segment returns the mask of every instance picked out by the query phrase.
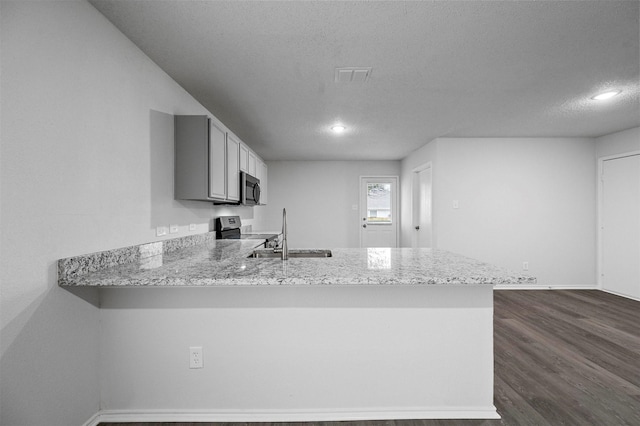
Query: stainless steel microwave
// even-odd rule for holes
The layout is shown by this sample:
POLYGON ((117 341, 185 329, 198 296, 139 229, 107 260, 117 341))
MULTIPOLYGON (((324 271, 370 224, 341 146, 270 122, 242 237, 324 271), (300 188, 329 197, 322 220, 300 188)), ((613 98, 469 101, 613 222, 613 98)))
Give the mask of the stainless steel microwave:
POLYGON ((260 205, 260 183, 259 179, 244 172, 241 172, 241 204, 246 205, 260 205))

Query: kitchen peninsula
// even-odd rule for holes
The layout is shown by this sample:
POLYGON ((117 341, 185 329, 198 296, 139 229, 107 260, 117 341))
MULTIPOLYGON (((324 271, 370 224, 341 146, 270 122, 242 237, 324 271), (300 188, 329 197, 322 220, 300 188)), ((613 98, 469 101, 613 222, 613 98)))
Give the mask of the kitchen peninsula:
POLYGON ((428 249, 332 249, 332 258, 250 259, 256 241, 219 241, 206 234, 59 260, 59 285, 66 288, 87 287, 100 288, 102 363, 103 420, 126 420, 129 412, 142 410, 159 421, 317 421, 360 419, 457 418, 498 418, 493 402, 493 284, 535 283, 534 278, 516 275, 502 269, 452 253, 428 249), (188 370, 186 347, 203 346, 204 369, 188 370), (148 359, 129 359, 126 347, 145 342, 153 356, 148 359), (167 335, 185 343, 168 348, 167 335), (181 389, 179 397, 167 398, 167 389, 181 389), (198 324, 197 332, 188 326, 198 324))

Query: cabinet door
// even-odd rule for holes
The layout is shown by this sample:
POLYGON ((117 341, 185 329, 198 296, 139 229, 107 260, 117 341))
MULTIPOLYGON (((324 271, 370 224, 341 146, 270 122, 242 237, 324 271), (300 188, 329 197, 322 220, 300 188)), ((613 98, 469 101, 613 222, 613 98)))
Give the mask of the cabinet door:
POLYGON ((209 197, 219 199, 226 199, 226 132, 219 128, 211 120, 209 140, 209 197))
POLYGON ((227 139, 227 200, 232 201, 240 201, 240 182, 239 169, 240 147, 240 143, 233 138, 229 133, 227 139))
POLYGON ((209 144, 210 126, 209 117, 202 115, 176 115, 174 120, 175 130, 174 197, 178 200, 195 200, 210 201, 209 192, 209 144))
POLYGON ((249 151, 247 147, 243 144, 241 142, 240 147, 240 160, 239 167, 240 171, 248 173, 248 163, 249 159, 248 157, 249 151))
POLYGON ((252 176, 256 176, 256 156, 253 152, 249 151, 249 160, 248 173, 252 176))

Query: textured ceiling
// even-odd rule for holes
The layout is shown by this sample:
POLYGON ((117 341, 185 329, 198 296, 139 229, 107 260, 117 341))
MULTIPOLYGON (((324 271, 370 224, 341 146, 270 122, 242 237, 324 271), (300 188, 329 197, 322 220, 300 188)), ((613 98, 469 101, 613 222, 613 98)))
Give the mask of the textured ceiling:
POLYGON ((337 159, 399 159, 437 137, 483 137, 598 136, 640 125, 640 1, 530 1, 344 2, 314 1, 296 2, 89 0, 98 9, 157 64, 265 159, 337 159), (335 67, 373 67, 368 83, 334 83, 335 67), (608 102, 597 103, 588 98, 610 87, 624 92, 608 102), (338 137, 328 130, 337 121, 343 123, 348 131, 338 137))

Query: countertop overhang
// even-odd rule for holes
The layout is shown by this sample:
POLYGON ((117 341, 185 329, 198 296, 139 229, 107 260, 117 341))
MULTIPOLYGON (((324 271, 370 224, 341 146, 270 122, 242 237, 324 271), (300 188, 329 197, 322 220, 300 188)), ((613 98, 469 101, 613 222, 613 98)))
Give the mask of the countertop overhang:
POLYGON ((232 286, 387 285, 408 285, 531 284, 536 282, 535 278, 518 274, 496 266, 450 252, 432 249, 392 248, 331 248, 332 258, 294 258, 284 261, 279 259, 247 258, 257 245, 255 240, 215 240, 210 233, 129 247, 63 259, 58 261, 58 284, 63 287, 199 287, 232 286))

